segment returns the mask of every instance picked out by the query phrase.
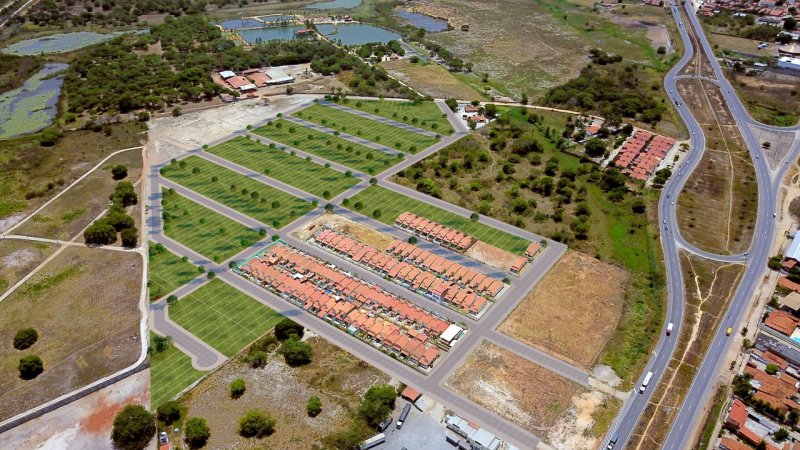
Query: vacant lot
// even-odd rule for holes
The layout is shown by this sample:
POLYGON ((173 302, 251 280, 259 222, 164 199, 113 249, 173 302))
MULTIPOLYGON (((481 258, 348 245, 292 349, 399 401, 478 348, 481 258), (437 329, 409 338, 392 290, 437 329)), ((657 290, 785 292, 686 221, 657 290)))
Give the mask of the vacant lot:
POLYGON ((380 186, 371 186, 349 199, 348 207, 388 224, 393 224, 398 215, 407 211, 422 216, 439 223, 459 230, 481 240, 513 253, 521 255, 530 244, 527 240, 496 229, 484 224, 439 208, 419 200, 414 199, 380 186))
POLYGON ((385 234, 370 227, 360 224, 341 215, 330 213, 326 213, 317 217, 299 229, 294 233, 297 237, 304 240, 308 239, 317 231, 322 227, 328 227, 352 236, 366 244, 383 251, 396 239, 392 236, 385 234))
POLYGON ((282 182, 303 190, 319 197, 331 198, 358 183, 358 179, 351 176, 306 160, 282 150, 275 149, 243 137, 238 137, 210 148, 207 151, 259 173, 265 174, 282 182))
POLYGON ((629 274, 624 270, 579 252, 568 251, 523 300, 499 327, 500 331, 530 345, 543 349, 552 354, 584 368, 591 366, 615 330, 622 311, 623 299, 629 274))
POLYGON ((294 114, 296 116, 305 120, 382 145, 394 149, 413 154, 426 148, 436 143, 437 139, 418 133, 406 130, 379 122, 324 105, 316 104, 294 114))
POLYGON ((5 239, 0 242, 0 293, 4 292, 28 274, 51 254, 57 249, 55 247, 45 243, 34 243, 17 240, 5 239))
POLYGON ((169 307, 169 315, 170 319, 225 355, 231 357, 274 326, 283 316, 220 280, 212 281, 187 295, 169 307))
POLYGON ((161 174, 165 177, 214 200, 272 227, 279 229, 314 208, 311 203, 293 196, 285 192, 223 167, 198 156, 193 155, 181 161, 169 165, 161 169, 161 174))
POLYGON ((350 354, 320 338, 311 338, 307 340, 313 349, 312 362, 306 366, 292 368, 285 364, 281 355, 273 354, 263 368, 253 369, 240 359, 233 360, 203 381, 183 398, 182 403, 187 407, 187 417, 201 416, 207 420, 211 433, 208 448, 238 449, 252 445, 252 441, 240 437, 237 432, 238 419, 248 410, 255 408, 268 412, 276 419, 275 433, 259 441, 259 445, 277 449, 334 448, 325 441, 326 436, 346 428, 351 422, 361 395, 373 384, 389 382, 389 377, 350 354), (306 405, 310 397, 316 395, 322 400, 322 413, 314 418, 309 417, 306 412, 306 405), (239 399, 231 399, 229 386, 231 381, 238 378, 245 379, 246 391, 239 399))
POLYGON ((166 295, 200 275, 196 267, 187 261, 185 261, 165 248, 156 247, 156 244, 150 242, 148 246, 149 270, 148 277, 150 297, 151 301, 166 295))
POLYGON ((254 130, 252 132, 277 142, 318 156, 333 162, 338 163, 359 171, 371 174, 377 174, 387 169, 401 160, 394 155, 359 144, 328 133, 322 132, 281 119, 275 122, 269 122, 265 125, 254 130))
POLYGON ((506 350, 488 342, 483 342, 467 360, 464 364, 457 369, 446 382, 446 386, 495 413, 536 434, 539 430, 551 428, 567 410, 576 396, 587 391, 579 385, 561 377, 506 350))
POLYGON ((445 135, 451 135, 454 131, 446 116, 433 101, 421 101, 417 103, 405 101, 377 100, 352 100, 346 98, 341 102, 346 107, 360 110, 375 115, 445 135))
POLYGON ((65 240, 73 238, 98 217, 103 210, 110 204, 109 196, 119 181, 127 181, 134 183, 140 178, 142 170, 142 158, 140 149, 134 149, 114 156, 106 163, 60 197, 15 231, 19 234, 65 240), (112 167, 119 164, 126 166, 128 170, 128 175, 124 180, 114 181, 111 172, 112 167))
POLYGON ((698 80, 681 80, 678 85, 678 89, 702 127, 706 137, 706 149, 698 168, 691 175, 678 199, 678 219, 682 235, 690 242, 705 250, 717 253, 741 253, 749 247, 753 232, 757 202, 757 187, 754 170, 749 155, 733 118, 724 105, 721 92, 712 84, 698 80))
POLYGON ((785 127, 795 126, 800 118, 800 94, 797 83, 797 77, 768 71, 759 75, 746 76, 732 72, 728 73, 732 82, 743 101, 747 106, 751 115, 757 120, 770 125, 785 127))
POLYGON ((140 355, 141 338, 139 331, 140 314, 138 306, 141 281, 142 261, 138 254, 107 251, 72 246, 63 252, 0 304, 0 421, 131 365, 140 355), (43 360, 45 371, 34 380, 26 381, 18 377, 17 365, 20 357, 36 353, 43 360), (13 337, 17 330, 33 326, 39 333, 38 341, 29 349, 21 351, 12 347, 13 337))
POLYGON ((216 262, 221 262, 233 256, 260 239, 259 233, 210 209, 165 189, 162 202, 165 234, 169 237, 216 262))
MULTIPOLYGON (((203 376, 206 372, 196 370, 192 367, 191 358, 170 344, 168 349, 159 353, 154 353, 150 356, 151 392, 150 402, 152 407, 156 408, 182 391, 203 376)), ((151 332, 151 341, 153 336, 151 332)))
POLYGON ((422 94, 437 98, 445 98, 452 97, 457 99, 469 101, 476 100, 485 100, 481 93, 461 81, 446 69, 440 65, 433 63, 425 65, 421 64, 413 64, 406 60, 398 60, 380 63, 392 75, 405 83, 422 94))

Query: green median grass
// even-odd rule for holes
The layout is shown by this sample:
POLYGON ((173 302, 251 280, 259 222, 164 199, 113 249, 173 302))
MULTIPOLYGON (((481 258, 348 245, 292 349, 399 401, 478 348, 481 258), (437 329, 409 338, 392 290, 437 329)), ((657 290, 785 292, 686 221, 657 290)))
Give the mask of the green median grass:
POLYGON ((164 231, 167 236, 215 262, 221 262, 233 256, 262 238, 259 233, 235 221, 169 190, 164 189, 162 202, 164 225, 164 231))
POLYGON ((344 133, 394 149, 414 154, 436 143, 438 139, 390 125, 379 122, 354 114, 318 104, 316 104, 293 114, 297 117, 326 127, 344 133))
POLYGON ((183 260, 165 248, 154 243, 150 242, 148 245, 148 276, 150 295, 150 301, 155 300, 171 292, 195 278, 199 275, 197 268, 192 264, 183 260))
POLYGON ((275 122, 270 122, 252 132, 277 142, 318 156, 325 159, 368 174, 377 174, 403 160, 396 155, 403 156, 401 152, 392 154, 349 141, 337 136, 292 123, 282 119, 275 122))
POLYGON ((285 192, 209 161, 201 157, 193 155, 179 162, 173 163, 161 169, 161 175, 211 199, 227 206, 274 228, 281 228, 314 208, 310 202, 292 196, 285 192))
POLYGON ((407 211, 452 228, 459 230, 480 240, 515 254, 522 255, 531 242, 524 239, 489 226, 404 195, 380 186, 370 186, 349 199, 347 207, 387 224, 393 224, 400 214, 407 211))
POLYGON ((358 183, 358 179, 354 177, 309 161, 278 148, 271 148, 266 145, 244 137, 239 136, 207 149, 208 152, 302 190, 319 197, 327 199, 335 196, 358 183))
POLYGON ((454 131, 446 116, 433 101, 426 101, 413 102, 405 101, 379 100, 360 100, 347 99, 338 103, 346 107, 351 108, 430 131, 443 135, 451 135, 454 131))
POLYGON ((281 315, 254 299, 220 280, 215 279, 184 297, 169 307, 169 315, 170 319, 226 356, 231 357, 269 330, 282 319, 281 315))
MULTIPOLYGON (((159 353, 150 354, 151 401, 153 410, 168 401, 206 374, 207 372, 194 369, 191 363, 191 358, 170 344, 168 349, 159 353)), ((151 343, 154 334, 150 333, 151 343)))

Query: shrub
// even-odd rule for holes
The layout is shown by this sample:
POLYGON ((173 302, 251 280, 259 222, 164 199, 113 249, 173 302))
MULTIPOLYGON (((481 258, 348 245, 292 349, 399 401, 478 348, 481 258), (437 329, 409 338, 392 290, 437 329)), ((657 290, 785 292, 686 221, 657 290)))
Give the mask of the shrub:
POLYGON ((108 245, 117 241, 117 232, 113 225, 106 219, 100 219, 88 227, 84 232, 84 240, 87 245, 108 245))
POLYGON ((30 347, 35 344, 38 339, 38 333, 33 327, 29 327, 18 330, 14 337, 13 341, 13 345, 15 349, 22 350, 26 349, 30 347))
POLYGON ((122 230, 120 234, 121 240, 123 247, 132 248, 137 247, 138 237, 138 233, 136 227, 132 228, 126 228, 122 230))
POLYGON ((307 414, 312 417, 315 417, 321 413, 322 409, 322 404, 321 399, 317 396, 313 396, 309 398, 307 405, 307 414))
POLYGON ((275 326, 274 331, 275 336, 278 340, 283 341, 288 340, 293 334, 299 339, 303 337, 303 333, 304 329, 302 325, 299 324, 288 318, 284 318, 275 326))
POLYGON ((294 367, 310 363, 312 355, 312 348, 308 343, 292 338, 285 341, 282 347, 281 351, 287 364, 294 367))
POLYGON ((187 420, 185 427, 185 442, 192 448, 200 448, 205 446, 210 436, 210 430, 205 419, 197 417, 187 420))
POLYGON ((125 165, 120 164, 113 166, 111 170, 113 180, 120 180, 126 177, 127 177, 128 171, 127 167, 125 165))
POLYGON ((179 420, 181 415, 180 402, 173 400, 171 400, 164 403, 158 407, 156 413, 158 420, 162 422, 167 425, 169 425, 179 420))
POLYGON ((18 368, 21 378, 25 380, 30 380, 35 378, 44 371, 43 363, 40 357, 36 355, 28 355, 19 360, 18 368))
POLYGON ((270 435, 274 433, 276 421, 270 415, 258 410, 250 410, 245 415, 240 418, 239 425, 239 434, 244 437, 251 437, 262 438, 270 435))
POLYGON ((233 381, 230 386, 231 397, 235 399, 241 397, 244 393, 246 389, 246 385, 244 380, 242 378, 238 378, 233 381))

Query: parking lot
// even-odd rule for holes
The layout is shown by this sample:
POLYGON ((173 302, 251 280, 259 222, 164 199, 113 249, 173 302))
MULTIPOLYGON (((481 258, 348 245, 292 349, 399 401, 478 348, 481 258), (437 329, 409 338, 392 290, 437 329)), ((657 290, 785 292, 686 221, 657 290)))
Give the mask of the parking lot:
POLYGON ((426 450, 452 450, 456 448, 445 441, 445 426, 430 414, 419 410, 412 405, 410 412, 402 428, 398 430, 396 426, 396 421, 407 401, 403 400, 397 402, 395 410, 392 414, 393 422, 385 432, 387 442, 373 448, 383 450, 400 450, 404 448, 411 450, 419 448, 420 443, 424 442, 426 450))

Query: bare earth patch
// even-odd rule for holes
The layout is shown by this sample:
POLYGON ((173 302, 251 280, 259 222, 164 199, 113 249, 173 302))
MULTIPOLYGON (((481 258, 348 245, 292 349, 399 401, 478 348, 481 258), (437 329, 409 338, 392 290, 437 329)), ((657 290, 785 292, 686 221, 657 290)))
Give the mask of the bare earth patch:
POLYGON ((304 240, 308 239, 322 227, 329 227, 335 230, 351 236, 366 244, 383 251, 396 239, 394 237, 378 231, 370 227, 362 225, 341 215, 330 213, 326 213, 315 218, 296 230, 293 234, 298 238, 304 240))
POLYGON ((4 292, 14 284, 24 277, 51 254, 55 251, 55 246, 43 243, 34 243, 18 240, 5 239, 0 242, 0 293, 4 292))
POLYGON ((597 391, 590 391, 574 398, 573 402, 567 413, 554 427, 547 436, 554 448, 576 450, 588 450, 598 448, 601 438, 622 405, 622 401, 597 391))
POLYGON ((518 256, 482 241, 478 241, 466 251, 466 255, 480 262, 482 262, 492 267, 505 271, 509 271, 512 263, 518 256))
POLYGON ((625 270, 575 251, 568 251, 522 301, 498 328, 501 332, 584 368, 591 366, 614 332, 622 311, 624 293, 629 276, 625 270))
POLYGON ((584 388, 502 348, 484 341, 453 374, 445 383, 447 387, 501 416, 536 434, 542 435, 538 431, 547 430, 554 426, 567 410, 575 397, 586 392, 584 388))

